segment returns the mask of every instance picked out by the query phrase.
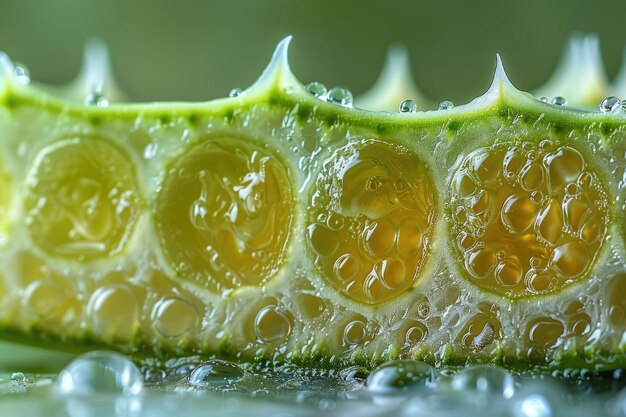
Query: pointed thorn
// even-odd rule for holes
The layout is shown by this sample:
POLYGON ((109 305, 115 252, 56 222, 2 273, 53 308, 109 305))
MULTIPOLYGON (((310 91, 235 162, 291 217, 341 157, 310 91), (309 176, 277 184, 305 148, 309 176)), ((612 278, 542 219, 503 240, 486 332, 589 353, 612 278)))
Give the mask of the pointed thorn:
POLYGON ((488 91, 495 93, 500 97, 504 96, 506 93, 510 93, 519 91, 510 81, 505 71, 502 59, 499 53, 496 53, 496 66, 492 83, 488 91))
POLYGON ((289 47, 293 36, 289 35, 279 42, 274 51, 270 62, 257 80, 248 90, 259 90, 268 89, 276 85, 283 87, 288 85, 299 84, 292 72, 289 65, 288 54, 289 47))

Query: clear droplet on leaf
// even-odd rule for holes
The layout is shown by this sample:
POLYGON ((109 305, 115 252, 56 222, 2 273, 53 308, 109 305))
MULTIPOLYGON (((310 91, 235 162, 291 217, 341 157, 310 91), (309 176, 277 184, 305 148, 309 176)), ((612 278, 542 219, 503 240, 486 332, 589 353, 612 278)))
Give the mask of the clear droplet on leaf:
POLYGON ((412 113, 417 111, 417 105, 415 101, 410 99, 409 99, 402 101, 399 107, 399 111, 403 113, 412 113))

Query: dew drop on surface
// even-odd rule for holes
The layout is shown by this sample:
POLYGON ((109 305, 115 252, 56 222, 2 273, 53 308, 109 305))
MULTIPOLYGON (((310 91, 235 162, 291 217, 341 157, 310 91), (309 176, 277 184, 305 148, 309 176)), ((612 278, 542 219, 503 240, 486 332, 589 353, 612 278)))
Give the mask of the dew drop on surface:
POLYGON ((157 331, 165 337, 170 338, 179 337, 195 329, 199 323, 200 319, 198 312, 190 302, 180 297, 169 297, 161 300, 155 304, 152 315, 152 321, 157 331))
POLYGON ((551 101, 551 104, 559 106, 567 106, 568 102, 567 101, 564 97, 559 96, 555 96, 551 101))
POLYGON ((282 340, 286 338, 291 334, 292 328, 291 320, 289 318, 281 309, 276 306, 270 305, 264 307, 257 313, 254 324, 255 333, 258 341, 262 343, 270 343, 282 340))
POLYGON ((608 113, 617 114, 622 113, 623 109, 622 101, 618 98, 614 96, 608 96, 601 101, 599 105, 599 110, 603 113, 608 113))
POLYGON ((567 399, 570 397, 559 385, 552 383, 548 380, 534 380, 532 381, 524 381, 520 390, 515 395, 512 400, 512 405, 513 417, 552 417, 557 415, 558 409, 563 407, 562 399, 567 399))
POLYGON ((332 87, 328 92, 327 101, 331 103, 338 104, 345 107, 352 107, 353 102, 353 98, 352 94, 350 90, 344 87, 332 87))
POLYGON ((90 93, 85 97, 83 103, 87 106, 106 107, 109 105, 109 101, 101 92, 95 91, 90 93))
POLYGON ((143 370, 143 375, 145 384, 156 385, 164 381, 166 377, 166 373, 164 370, 157 367, 148 367, 143 370))
POLYGON ((417 105, 415 101, 410 99, 409 99, 402 101, 399 107, 399 111, 403 113, 413 113, 417 111, 417 105))
POLYGON ((26 376, 21 372, 13 372, 10 377, 11 381, 18 382, 22 382, 26 380, 26 376))
POLYGON ((88 395, 96 393, 111 393, 127 395, 137 395, 142 391, 144 383, 141 371, 126 357, 117 353, 105 351, 93 351, 78 357, 60 372, 57 382, 58 391, 63 394, 78 395, 88 395))
POLYGON ((499 367, 490 365, 474 365, 466 368, 457 373, 453 378, 451 384, 452 389, 460 392, 473 393, 481 395, 496 395, 508 399, 512 397, 515 391, 515 382, 513 376, 505 370, 499 367))
POLYGON ((549 99, 545 96, 543 96, 539 98, 539 102, 540 101, 544 103, 548 103, 549 99))
POLYGON ((396 360, 385 363, 374 370, 367 379, 366 385, 369 392, 380 394, 393 394, 427 387, 435 381, 436 375, 434 367, 428 364, 419 361, 409 360, 396 360))
POLYGON ((188 381, 190 385, 197 387, 206 387, 208 386, 237 381, 244 377, 244 371, 237 365, 233 363, 221 360, 210 360, 197 366, 188 376, 188 381))
POLYGON ((326 99, 326 98, 328 91, 325 85, 319 82, 311 82, 305 86, 306 90, 311 94, 316 97, 322 99, 326 99))
POLYGON ((22 64, 16 64, 14 70, 15 77, 16 79, 20 84, 27 85, 29 84, 31 80, 30 76, 30 72, 26 66, 22 64))
POLYGON ((239 96, 243 93, 243 89, 239 88, 232 88, 229 92, 228 97, 237 97, 239 96))
POLYGON ((449 100, 443 100, 445 101, 441 101, 438 106, 438 110, 445 110, 452 109, 454 106, 453 102, 449 100))

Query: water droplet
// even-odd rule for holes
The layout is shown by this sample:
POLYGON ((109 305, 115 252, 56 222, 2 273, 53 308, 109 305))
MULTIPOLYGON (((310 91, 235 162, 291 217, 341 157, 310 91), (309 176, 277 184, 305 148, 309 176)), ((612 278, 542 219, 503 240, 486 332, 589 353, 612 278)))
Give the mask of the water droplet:
POLYGON ((566 399, 568 396, 560 386, 554 383, 550 383, 549 381, 533 380, 524 383, 520 391, 515 395, 512 409, 514 417, 553 417, 562 399, 566 399))
POLYGON ((433 366, 422 362, 411 360, 398 360, 385 363, 374 370, 367 379, 367 389, 372 392, 383 394, 389 394, 412 390, 422 387, 426 387, 433 383, 436 378, 435 370, 433 366))
POLYGON ((458 373, 454 376, 451 385, 455 391, 462 391, 482 395, 497 395, 507 399, 513 396, 515 389, 514 377, 505 370, 496 366, 484 365, 477 365, 466 368, 458 373))
POLYGON ((334 87, 328 91, 327 101, 331 103, 338 104, 345 107, 352 107, 353 99, 352 94, 350 90, 344 87, 334 87))
POLYGON ((555 96, 551 101, 551 102, 553 105, 562 106, 567 106, 568 102, 567 101, 564 97, 559 96, 555 96))
POLYGON ((325 85, 319 82, 312 82, 308 84, 305 87, 308 92, 316 97, 324 100, 327 96, 328 91, 325 85))
POLYGON ((165 371, 159 368, 155 367, 149 367, 144 370, 144 381, 148 384, 154 384, 154 385, 158 384, 164 380, 166 376, 165 371))
POLYGON ((137 395, 143 390, 143 378, 140 370, 126 357, 118 353, 103 351, 94 351, 78 357, 62 370, 57 381, 58 390, 64 394, 72 394, 87 395, 102 392, 129 395, 137 395))
POLYGON ((617 114, 621 113, 623 111, 622 102, 620 99, 614 96, 608 96, 601 101, 599 105, 599 110, 604 113, 608 113, 617 114))
POLYGON ((25 381, 26 377, 25 377, 24 373, 20 372, 15 372, 11 374, 11 381, 17 382, 21 382, 25 381))
POLYGON ((236 97, 240 96, 243 92, 243 89, 239 88, 234 88, 230 90, 228 96, 231 97, 236 97))
POLYGON ((549 99, 545 96, 541 96, 543 97, 540 97, 539 101, 543 102, 544 103, 548 103, 549 99))
POLYGON ((438 110, 445 110, 452 109, 454 106, 453 102, 449 100, 445 100, 441 102, 440 102, 438 106, 438 110))
POLYGON ((85 98, 83 102, 85 106, 108 107, 109 103, 105 96, 100 92, 99 91, 96 91, 89 93, 85 98))
POLYGON ((283 339, 289 336, 292 330, 291 321, 283 311, 277 307, 272 305, 264 307, 257 313, 254 324, 257 340, 262 343, 269 343, 283 339))
POLYGON ((197 366, 188 376, 188 382, 192 385, 198 387, 204 387, 219 384, 226 382, 234 382, 244 377, 244 372, 240 367, 233 363, 221 360, 210 360, 197 366))
POLYGON ((27 85, 29 84, 31 80, 30 77, 30 73, 28 69, 25 65, 16 63, 14 71, 15 77, 16 79, 20 84, 27 85))
POLYGON ((399 111, 403 113, 413 113, 417 111, 417 105, 415 101, 410 99, 409 99, 402 101, 399 107, 399 111))

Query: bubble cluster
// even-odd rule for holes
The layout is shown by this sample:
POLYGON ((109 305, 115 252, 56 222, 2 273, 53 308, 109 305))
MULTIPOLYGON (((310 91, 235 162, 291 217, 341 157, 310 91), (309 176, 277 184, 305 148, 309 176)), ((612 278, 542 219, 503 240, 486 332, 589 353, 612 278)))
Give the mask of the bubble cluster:
POLYGON ((573 147, 544 141, 537 145, 529 142, 521 144, 500 144, 475 150, 465 158, 451 179, 452 194, 449 214, 451 219, 455 247, 461 258, 465 275, 470 281, 489 292, 513 298, 556 291, 586 276, 602 246, 608 223, 608 203, 604 187, 581 153, 573 147))
POLYGON ((46 147, 38 154, 25 182, 25 196, 24 201, 25 221, 33 241, 49 254, 60 257, 101 258, 119 253, 129 238, 139 214, 140 202, 132 164, 122 151, 108 141, 94 137, 77 137, 56 142, 46 147))
POLYGON ((192 148, 174 163, 167 174, 157 200, 156 220, 159 237, 166 257, 178 275, 190 279, 215 292, 225 289, 262 284, 272 277, 282 262, 293 215, 290 184, 287 170, 277 157, 263 147, 252 142, 229 137, 209 139, 192 148))
POLYGON ((428 170, 417 155, 401 146, 375 140, 369 140, 346 146, 336 151, 326 163, 318 177, 312 199, 307 230, 309 243, 316 265, 330 284, 352 299, 371 304, 383 301, 400 294, 412 285, 424 266, 432 237, 435 214, 435 194, 428 170))

